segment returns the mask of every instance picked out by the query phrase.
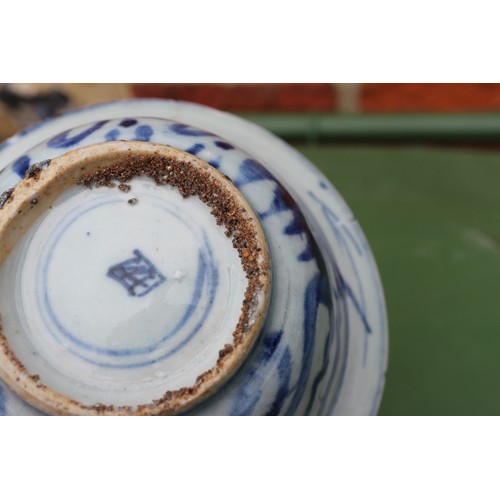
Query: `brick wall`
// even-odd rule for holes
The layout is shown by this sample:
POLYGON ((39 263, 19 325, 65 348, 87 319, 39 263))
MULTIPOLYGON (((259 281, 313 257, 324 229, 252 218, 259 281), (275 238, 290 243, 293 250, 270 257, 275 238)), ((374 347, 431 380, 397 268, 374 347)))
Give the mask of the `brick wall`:
POLYGON ((277 112, 286 111, 334 111, 338 108, 336 92, 334 86, 327 84, 133 84, 133 91, 136 96, 143 97, 159 97, 190 101, 229 111, 273 111, 277 112))
POLYGON ((352 113, 356 112, 377 113, 438 112, 480 112, 500 110, 500 84, 326 84, 133 84, 132 89, 134 95, 141 97, 158 97, 178 99, 196 102, 229 111, 252 111, 299 112, 315 111, 352 113))
POLYGON ((360 96, 360 107, 364 112, 375 113, 422 112, 483 112, 500 110, 500 84, 364 84, 361 89, 360 96))

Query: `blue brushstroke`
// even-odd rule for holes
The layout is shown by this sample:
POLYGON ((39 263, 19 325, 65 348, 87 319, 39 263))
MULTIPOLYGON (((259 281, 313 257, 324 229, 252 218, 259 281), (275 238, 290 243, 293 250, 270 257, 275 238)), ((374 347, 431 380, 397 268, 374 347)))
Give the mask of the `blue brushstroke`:
POLYGON ((239 188, 244 185, 255 182, 263 180, 274 180, 273 176, 270 174, 262 164, 252 159, 246 159, 241 163, 238 174, 233 181, 234 185, 239 188))
POLYGON ((352 254, 345 240, 344 234, 340 229, 338 225, 339 219, 328 206, 313 193, 310 190, 308 193, 312 199, 316 201, 320 206, 329 224, 331 229, 345 253, 346 252, 357 281, 361 291, 361 300, 358 300, 351 286, 340 273, 338 267, 335 267, 335 279, 338 285, 338 289, 343 296, 349 298, 363 323, 366 334, 371 333, 372 330, 369 324, 366 314, 366 309, 364 300, 363 291, 357 267, 355 264, 352 254))
MULTIPOLYGON (((219 284, 219 271, 211 248, 208 243, 208 239, 204 233, 204 237, 207 254, 203 259, 206 263, 209 273, 209 281, 210 285, 209 290, 209 297, 207 303, 208 304, 201 318, 190 334, 178 345, 156 360, 159 361, 164 359, 178 351, 188 343, 200 329, 203 325, 211 310, 216 296, 219 284)), ((199 306, 199 301, 196 301, 196 305, 199 306)))
POLYGON ((279 415, 284 403, 290 392, 290 387, 292 359, 290 348, 287 346, 278 366, 279 387, 275 398, 269 409, 266 413, 266 415, 271 416, 279 415))
POLYGON ((286 203, 284 198, 282 194, 282 190, 278 185, 274 190, 273 200, 270 205, 265 212, 262 212, 258 214, 261 219, 264 219, 276 213, 282 212, 288 210, 290 207, 286 203))
POLYGON ((358 242, 354 237, 347 226, 344 225, 342 228, 345 233, 355 248, 359 256, 361 257, 363 256, 363 252, 358 242))
MULTIPOLYGON (((331 226, 335 224, 339 221, 339 217, 319 198, 318 198, 314 192, 310 191, 308 191, 309 196, 320 205, 325 216, 329 222, 331 226)), ((334 229, 334 227, 331 228, 334 229)))
POLYGON ((208 161, 207 163, 216 169, 219 170, 221 166, 222 157, 218 157, 218 158, 208 161))
POLYGON ((318 308, 320 300, 321 282, 321 276, 318 272, 310 281, 306 287, 304 301, 304 320, 303 329, 304 335, 303 352, 301 365, 301 369, 298 380, 295 386, 295 392, 291 403, 287 410, 287 415, 295 414, 298 407, 302 400, 310 375, 315 342, 316 325, 318 308))
POLYGON ((218 147, 224 150, 231 150, 236 149, 232 145, 226 142, 220 141, 215 141, 214 144, 218 147))
POLYGON ((336 322, 337 328, 341 327, 339 323, 335 319, 340 316, 331 300, 330 291, 330 284, 326 274, 321 273, 321 290, 320 303, 326 306, 330 311, 330 324, 329 333, 326 337, 324 348, 322 349, 323 355, 322 364, 313 381, 310 394, 309 400, 305 411, 305 415, 310 415, 320 384, 326 375, 326 374, 331 367, 332 369, 332 373, 335 373, 339 354, 339 349, 336 349, 332 367, 330 361, 331 347, 336 336, 340 330, 335 328, 331 328, 331 323, 336 322))
POLYGON ((196 143, 192 145, 192 146, 185 150, 188 153, 193 155, 197 155, 199 153, 204 149, 205 149, 205 145, 200 143, 196 143))
POLYGON ((284 228, 283 233, 286 235, 296 235, 301 234, 305 231, 304 222, 300 214, 296 211, 293 212, 293 217, 289 224, 284 228))
POLYGON ((307 262, 313 259, 314 258, 314 254, 311 246, 308 244, 304 251, 298 256, 298 260, 302 262, 307 262))
MULTIPOLYGON (((356 300, 355 308, 363 313, 362 319, 365 326, 365 334, 363 352, 363 360, 362 364, 365 368, 368 354, 368 336, 371 332, 371 328, 367 328, 368 322, 366 316, 366 303, 364 293, 364 289, 358 267, 355 262, 353 254, 345 239, 342 237, 341 241, 343 250, 346 254, 349 260, 359 292, 359 300, 355 297, 354 292, 350 286, 350 292, 356 300)), ((352 241, 352 237, 351 232, 347 230, 346 226, 342 226, 344 232, 351 236, 348 240, 352 241)), ((354 245, 359 254, 361 250, 358 245, 354 245)))
MULTIPOLYGON (((342 338, 338 336, 339 343, 337 347, 334 351, 334 357, 332 361, 332 366, 331 373, 325 387, 324 391, 319 399, 320 403, 318 414, 323 415, 327 400, 331 392, 331 387, 338 374, 338 379, 337 388, 342 387, 345 376, 346 365, 346 361, 348 357, 349 347, 349 319, 346 302, 340 303, 338 299, 332 301, 333 308, 331 318, 333 318, 334 327, 330 328, 331 336, 330 334, 332 344, 334 339, 333 332, 340 333, 342 330, 343 318, 345 318, 345 327, 346 337, 342 345, 342 338)), ((334 395, 330 408, 334 409, 341 391, 337 389, 334 395)), ((335 290, 335 283, 333 283, 333 299, 339 298, 335 290)))
POLYGON ((124 119, 120 122, 119 126, 121 126, 127 128, 137 124, 139 122, 135 119, 124 119))
POLYGON ((387 339, 386 335, 387 331, 385 302, 383 296, 380 284, 380 280, 373 256, 371 255, 370 250, 360 226, 354 226, 353 229, 357 234, 360 243, 367 257, 368 265, 373 282, 378 284, 375 289, 377 300, 377 305, 379 314, 378 331, 380 334, 380 368, 377 387, 370 413, 375 414, 379 406, 384 385, 385 373, 387 368, 386 364, 387 360, 387 339))
POLYGON ((263 350, 261 358, 261 361, 266 362, 270 359, 276 350, 282 339, 283 335, 283 331, 279 331, 270 333, 263 339, 263 350))
POLYGON ((178 123, 170 124, 170 130, 175 133, 179 135, 193 137, 212 137, 215 135, 207 131, 192 128, 185 124, 178 123))
MULTIPOLYGON (((21 138, 42 127, 46 125, 46 124, 54 119, 53 117, 49 117, 41 120, 32 125, 27 127, 19 132, 13 136, 0 143, 0 151, 17 142, 21 138)), ((72 113, 70 112, 66 112, 65 114, 72 113)))
POLYGON ((108 141, 113 141, 117 140, 120 135, 120 131, 116 128, 111 130, 105 135, 105 140, 108 141))
POLYGON ((265 333, 260 345, 258 347, 260 350, 252 362, 251 368, 249 370, 238 384, 239 389, 234 399, 234 403, 230 412, 231 415, 250 415, 261 398, 261 389, 263 382, 264 367, 269 361, 276 351, 283 337, 283 330, 265 333))
POLYGON ((0 415, 3 416, 7 414, 6 410, 6 406, 5 401, 6 397, 5 390, 1 382, 0 385, 0 415))
POLYGON ((166 340, 172 337, 185 326, 195 311, 201 298, 206 272, 207 263, 205 258, 201 251, 199 251, 198 262, 198 266, 195 280, 195 284, 189 305, 181 319, 178 322, 162 340, 166 340))
POLYGON ((18 177, 24 178, 25 175, 30 165, 31 160, 29 156, 27 155, 23 155, 14 162, 12 166, 12 170, 20 176, 18 177))
POLYGON ((345 280, 338 267, 335 267, 334 277, 337 288, 336 288, 339 299, 349 299, 357 312, 363 324, 366 333, 368 334, 372 333, 372 330, 367 319, 365 312, 362 307, 349 284, 345 280))
MULTIPOLYGON (((307 224, 298 206, 285 188, 278 184, 274 189, 273 198, 269 207, 263 212, 258 213, 259 217, 263 219, 280 212, 290 210, 293 215, 292 219, 283 230, 284 234, 289 236, 296 235, 305 235, 306 245, 305 249, 297 256, 298 261, 303 262, 307 262, 313 260, 314 256, 311 246, 311 238, 307 228, 307 224)), ((241 186, 241 178, 235 182, 241 186)))
POLYGON ((48 141, 47 145, 52 148, 65 148, 77 145, 86 138, 96 131, 103 127, 108 121, 106 120, 95 123, 85 130, 76 135, 72 137, 68 137, 68 135, 72 130, 68 130, 56 136, 48 141))
POLYGON ((135 129, 135 136, 133 140, 148 142, 153 134, 154 133, 152 127, 148 125, 141 125, 135 129))
MULTIPOLYGON (((320 199, 313 192, 308 191, 309 196, 319 204, 326 219, 343 252, 349 260, 360 295, 359 300, 356 296, 350 284, 345 281, 344 277, 340 274, 341 295, 350 299, 362 322, 365 330, 365 335, 363 351, 363 367, 365 367, 368 354, 368 336, 372 331, 368 321, 364 294, 364 290, 358 268, 354 260, 354 257, 349 246, 346 241, 345 234, 347 234, 350 242, 352 242, 354 238, 348 230, 340 230, 346 227, 341 224, 337 215, 320 199)), ((358 245, 354 245, 359 254, 361 250, 358 245)))

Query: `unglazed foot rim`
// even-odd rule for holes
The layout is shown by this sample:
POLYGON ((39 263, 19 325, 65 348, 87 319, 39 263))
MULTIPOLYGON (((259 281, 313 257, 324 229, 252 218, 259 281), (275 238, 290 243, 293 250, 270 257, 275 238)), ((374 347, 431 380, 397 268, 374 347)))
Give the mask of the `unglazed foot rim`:
POLYGON ((216 364, 209 370, 199 374, 194 385, 166 392, 161 398, 133 406, 116 406, 104 403, 84 404, 53 390, 44 384, 38 374, 28 372, 12 350, 0 326, 0 375, 11 388, 32 405, 50 414, 81 415, 165 415, 183 412, 212 394, 240 365, 257 338, 266 316, 269 303, 271 280, 270 259, 265 237, 257 217, 242 195, 229 179, 208 164, 192 155, 168 146, 152 143, 129 141, 117 141, 97 144, 73 150, 51 161, 47 168, 29 170, 22 181, 0 201, 0 266, 22 236, 63 191, 79 183, 92 187, 96 185, 107 185, 113 181, 124 182, 138 176, 150 176, 157 184, 173 186, 185 197, 196 196, 211 209, 217 223, 225 226, 227 236, 232 238, 248 282, 238 324, 234 327, 232 344, 221 345, 216 364))

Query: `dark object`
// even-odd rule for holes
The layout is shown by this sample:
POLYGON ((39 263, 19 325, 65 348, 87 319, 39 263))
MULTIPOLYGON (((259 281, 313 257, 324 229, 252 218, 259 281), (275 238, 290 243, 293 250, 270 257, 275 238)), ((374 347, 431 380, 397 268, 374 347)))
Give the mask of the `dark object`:
POLYGON ((12 110, 18 110, 26 106, 34 110, 37 115, 43 119, 55 115, 69 104, 69 99, 66 94, 59 91, 52 91, 33 96, 24 96, 13 91, 9 87, 7 83, 0 88, 0 102, 4 103, 6 107, 12 110))

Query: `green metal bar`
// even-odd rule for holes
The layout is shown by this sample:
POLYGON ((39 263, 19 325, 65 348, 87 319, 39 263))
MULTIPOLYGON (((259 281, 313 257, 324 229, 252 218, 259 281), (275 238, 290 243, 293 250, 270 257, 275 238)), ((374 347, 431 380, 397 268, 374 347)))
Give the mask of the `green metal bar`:
POLYGON ((307 140, 312 137, 319 140, 338 141, 368 141, 372 140, 403 141, 422 141, 426 140, 452 142, 500 142, 500 113, 484 114, 443 114, 385 115, 358 115, 324 114, 315 113, 305 114, 292 113, 267 114, 246 113, 241 116, 260 125, 286 140, 307 140))

